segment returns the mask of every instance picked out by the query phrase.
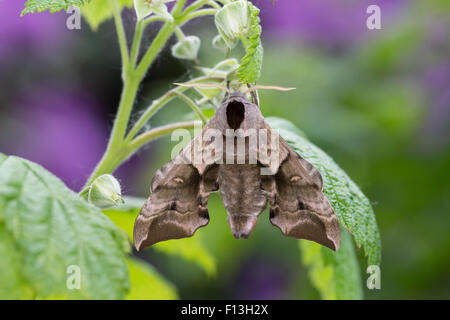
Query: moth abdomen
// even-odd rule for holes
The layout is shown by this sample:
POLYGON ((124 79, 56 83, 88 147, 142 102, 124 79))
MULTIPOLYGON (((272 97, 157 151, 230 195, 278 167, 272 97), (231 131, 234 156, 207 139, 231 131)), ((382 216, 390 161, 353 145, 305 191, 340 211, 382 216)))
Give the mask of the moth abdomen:
POLYGON ((256 225, 257 221, 257 216, 249 215, 232 215, 228 216, 228 222, 233 235, 236 239, 243 238, 247 239, 250 235, 256 225))

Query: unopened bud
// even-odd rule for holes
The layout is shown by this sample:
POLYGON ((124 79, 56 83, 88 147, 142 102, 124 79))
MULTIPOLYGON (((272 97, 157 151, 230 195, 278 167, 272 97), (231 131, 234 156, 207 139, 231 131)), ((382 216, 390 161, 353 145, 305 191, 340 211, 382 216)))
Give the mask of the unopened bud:
POLYGON ((230 41, 230 46, 226 43, 223 37, 219 34, 213 38, 213 39, 212 43, 213 47, 226 53, 227 51, 232 49, 237 45, 238 41, 237 39, 234 39, 234 42, 231 38, 230 41))
POLYGON ((173 21, 173 18, 168 11, 165 3, 173 1, 175 0, 134 0, 134 6, 138 21, 143 19, 153 13, 154 13, 167 19, 168 20, 173 21))
POLYGON ((124 202, 121 196, 121 187, 117 179, 112 176, 108 174, 104 174, 95 179, 93 183, 88 188, 86 191, 82 191, 81 195, 87 197, 88 202, 98 207, 103 209, 112 207, 124 202))
POLYGON ((197 36, 187 36, 175 44, 172 48, 172 55, 177 58, 180 59, 195 60, 197 57, 198 52, 200 47, 201 41, 197 36))
POLYGON ((238 1, 227 4, 219 10, 217 12, 215 16, 215 23, 218 30, 224 41, 229 48, 233 48, 236 44, 236 39, 247 34, 250 26, 249 11, 247 1, 238 1))

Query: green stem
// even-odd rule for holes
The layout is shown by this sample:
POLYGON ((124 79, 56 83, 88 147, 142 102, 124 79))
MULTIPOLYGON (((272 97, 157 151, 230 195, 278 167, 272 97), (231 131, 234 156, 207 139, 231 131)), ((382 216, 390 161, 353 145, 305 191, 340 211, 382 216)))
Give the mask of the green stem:
POLYGON ((168 20, 167 18, 160 16, 150 16, 150 17, 143 20, 144 25, 144 29, 151 23, 157 21, 162 21, 167 22, 168 20))
POLYGON ((182 25, 191 20, 195 18, 207 15, 214 15, 217 13, 217 9, 216 9, 210 8, 212 9, 204 9, 193 12, 179 19, 179 25, 182 25))
POLYGON ((187 0, 177 0, 171 12, 172 16, 175 17, 179 15, 183 9, 187 0))
MULTIPOLYGON (((128 71, 129 61, 129 56, 127 44, 126 35, 124 29, 123 22, 121 16, 120 6, 119 5, 118 0, 111 0, 111 5, 113 9, 113 12, 116 30, 118 37, 121 54, 122 61, 123 71, 128 71)), ((124 73, 123 76, 124 78, 124 73)))
MULTIPOLYGON (((189 122, 168 125, 151 130, 136 136, 140 130, 152 115, 175 96, 179 96, 195 110, 204 122, 206 118, 190 99, 181 93, 187 89, 180 87, 169 92, 151 105, 126 136, 130 116, 140 83, 154 60, 176 28, 190 19, 207 14, 214 14, 217 9, 198 10, 187 15, 181 13, 187 0, 178 0, 171 13, 174 18, 174 22, 166 22, 138 64, 138 58, 143 31, 148 24, 156 20, 162 20, 158 17, 146 19, 137 23, 130 54, 128 47, 118 0, 111 0, 114 16, 115 25, 119 43, 122 61, 122 78, 124 83, 117 113, 107 148, 102 158, 87 181, 84 188, 89 185, 100 175, 113 172, 121 163, 146 143, 155 138, 166 134, 178 128, 192 128, 197 122, 193 121, 189 122)), ((200 77, 194 80, 202 81, 216 78, 208 77, 200 77)))
POLYGON ((139 20, 136 24, 134 37, 131 52, 131 59, 130 64, 133 69, 137 66, 136 65, 138 59, 140 48, 141 41, 143 32, 145 25, 144 20, 139 20))
POLYGON ((172 95, 174 95, 181 99, 182 100, 191 107, 191 108, 199 117, 202 121, 203 125, 204 124, 208 121, 208 119, 200 109, 194 102, 194 101, 184 94, 180 92, 174 91, 172 91, 172 95))
MULTIPOLYGON (((153 101, 152 103, 141 116, 130 131, 125 139, 125 143, 131 141, 134 137, 157 111, 172 100, 174 97, 173 92, 183 92, 189 88, 180 86, 176 88, 169 91, 159 98, 153 101)), ((215 80, 222 81, 225 79, 221 78, 204 76, 203 77, 199 77, 191 80, 187 83, 200 83, 204 81, 211 80, 215 80)))
POLYGON ((187 15, 196 10, 199 9, 205 5, 209 5, 213 7, 213 8, 220 9, 220 5, 218 5, 215 1, 209 0, 198 0, 187 7, 183 13, 183 15, 187 15))
POLYGON ((124 158, 120 161, 122 161, 134 154, 137 150, 147 143, 154 139, 168 134, 172 132, 177 129, 192 129, 197 126, 201 127, 202 123, 199 121, 189 121, 183 122, 175 123, 163 126, 150 130, 139 135, 135 138, 127 145, 126 149, 126 153, 124 153, 124 158))
POLYGON ((135 70, 136 75, 142 80, 153 61, 164 45, 172 34, 175 28, 175 23, 166 22, 159 32, 147 51, 135 70))
POLYGON ((176 27, 175 29, 175 33, 177 37, 179 40, 183 40, 185 37, 185 36, 183 32, 180 27, 176 27))
POLYGON ((87 181, 85 187, 91 184, 95 178, 102 174, 111 172, 115 168, 111 166, 111 160, 114 156, 123 146, 123 141, 126 131, 130 114, 138 88, 139 82, 126 79, 124 85, 117 115, 116 116, 111 134, 107 148, 102 158, 87 181))
POLYGON ((212 7, 216 9, 221 9, 221 6, 214 1, 215 0, 211 0, 206 4, 208 4, 212 7))

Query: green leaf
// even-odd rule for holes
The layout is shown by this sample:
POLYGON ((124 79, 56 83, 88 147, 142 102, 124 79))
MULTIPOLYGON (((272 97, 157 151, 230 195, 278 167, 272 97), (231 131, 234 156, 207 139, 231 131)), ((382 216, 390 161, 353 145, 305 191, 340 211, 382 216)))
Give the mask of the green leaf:
MULTIPOLYGON (((93 0, 81 7, 81 11, 84 17, 92 30, 97 31, 99 26, 104 22, 109 19, 113 16, 113 11, 110 0, 93 0)), ((133 5, 133 0, 118 0, 121 8, 127 7, 128 8, 133 5)))
POLYGON ((254 83, 260 78, 261 73, 263 54, 263 49, 260 38, 262 29, 260 24, 259 9, 250 2, 248 2, 248 6, 250 18, 250 26, 247 35, 241 39, 245 47, 246 55, 242 59, 241 64, 238 70, 238 76, 241 83, 254 83))
MULTIPOLYGON (((30 299, 34 297, 31 289, 26 283, 19 272, 21 265, 21 258, 10 234, 6 229, 4 223, 0 221, 0 271, 0 300, 5 300, 30 299)), ((0 205, 0 216, 2 209, 0 205)))
POLYGON ((254 83, 259 79, 261 72, 263 53, 263 49, 260 38, 262 29, 260 24, 259 9, 249 1, 243 0, 228 3, 218 10, 215 16, 215 23, 220 35, 220 37, 214 42, 217 44, 222 41, 230 51, 234 46, 239 38, 244 46, 246 52, 237 71, 237 76, 241 83, 254 83))
POLYGON ((83 200, 76 194, 70 190, 57 178, 37 164, 14 156, 7 157, 0 155, 0 221, 4 226, 3 237, 8 239, 3 241, 4 250, 9 252, 13 249, 17 253, 17 257, 7 254, 11 262, 11 268, 20 261, 20 267, 13 269, 18 272, 18 276, 31 287, 36 295, 41 298, 56 297, 94 299, 119 299, 124 298, 129 289, 129 279, 125 259, 129 246, 124 232, 116 227, 101 211, 83 200), (68 273, 70 266, 79 266, 81 280, 81 289, 68 290, 67 283, 73 274, 68 273))
MULTIPOLYGON (((84 4, 90 0, 28 0, 25 4, 25 9, 21 12, 21 16, 30 13, 38 12, 42 12, 48 10, 53 13, 63 10, 67 10, 71 5, 79 7, 84 4)), ((99 0, 95 0, 95 2, 99 0)))
POLYGON ((335 211, 339 219, 340 224, 352 234, 358 247, 362 246, 367 257, 369 265, 379 265, 381 258, 381 250, 380 237, 374 213, 368 198, 364 195, 358 187, 338 165, 326 153, 296 132, 289 130, 293 125, 289 121, 276 118, 267 118, 268 123, 275 129, 279 129, 279 134, 289 143, 294 150, 318 169, 323 178, 323 190, 335 211))
POLYGON ((169 255, 179 256, 185 259, 196 263, 203 268, 206 273, 210 276, 214 276, 217 272, 216 261, 209 251, 205 248, 199 239, 198 235, 190 238, 179 239, 161 242, 156 244, 155 247, 156 250, 163 252, 169 255))
POLYGON ((298 240, 302 255, 302 261, 309 269, 309 276, 313 284, 319 292, 322 298, 327 300, 344 299, 363 299, 361 278, 359 266, 355 253, 355 249, 350 236, 345 230, 342 230, 341 244, 339 250, 335 252, 314 242, 305 240, 298 240))
POLYGON ((131 289, 126 298, 128 300, 151 300, 155 299, 162 300, 170 300, 177 299, 178 297, 175 287, 162 277, 154 268, 147 264, 132 258, 128 258, 127 263, 130 275, 131 289))
MULTIPOLYGON (((151 247, 168 255, 178 256, 188 261, 192 261, 201 267, 209 275, 216 275, 216 260, 201 243, 201 239, 197 233, 194 237, 160 242, 151 247)), ((112 209, 105 210, 104 213, 119 227, 126 231, 130 239, 133 239, 133 233, 134 223, 140 209, 144 203, 145 199, 125 197, 125 204, 112 209)))

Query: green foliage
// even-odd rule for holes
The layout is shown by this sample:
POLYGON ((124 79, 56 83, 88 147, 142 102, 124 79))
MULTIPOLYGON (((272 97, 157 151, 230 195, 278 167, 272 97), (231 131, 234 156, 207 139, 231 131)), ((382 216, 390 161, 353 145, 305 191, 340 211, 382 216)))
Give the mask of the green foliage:
POLYGON ((13 156, 7 157, 0 154, 0 251, 6 253, 1 255, 1 263, 0 284, 8 282, 8 292, 1 292, 0 296, 8 298, 18 297, 29 298, 31 289, 34 295, 41 298, 56 297, 106 299, 117 299, 124 298, 129 289, 129 279, 125 259, 129 247, 125 234, 95 207, 90 205, 70 190, 57 178, 40 166, 29 161, 13 156), (77 265, 81 272, 81 288, 77 290, 70 290, 66 287, 68 266, 77 265))
MULTIPOLYGON (((110 0, 93 0, 81 7, 82 14, 93 31, 97 31, 99 26, 104 22, 109 19, 113 16, 113 11, 110 0)), ((133 0, 118 0, 121 8, 126 7, 131 7, 133 4, 133 0)))
POLYGON ((363 247, 368 260, 368 265, 379 265, 381 258, 381 250, 380 237, 374 213, 369 201, 358 187, 338 165, 326 153, 316 146, 300 135, 287 129, 293 125, 287 120, 272 118, 266 119, 273 128, 279 130, 279 134, 303 157, 316 167, 323 177, 323 190, 334 209, 339 219, 340 224, 353 235, 358 247, 363 247))
POLYGON ((246 55, 242 59, 241 64, 238 70, 238 74, 239 80, 243 83, 254 83, 260 78, 261 73, 263 54, 263 49, 260 38, 262 30, 260 23, 259 13, 259 9, 249 2, 248 4, 250 19, 250 25, 249 30, 246 36, 241 39, 245 47, 246 55))
POLYGON ((259 9, 253 5, 250 1, 242 0, 229 3, 217 12, 215 16, 215 23, 220 35, 214 42, 216 47, 220 48, 223 45, 217 45, 223 41, 226 50, 232 50, 239 38, 246 50, 245 56, 241 59, 241 63, 237 71, 237 76, 241 83, 253 83, 257 81, 261 74, 263 51, 260 38, 262 30, 260 23, 259 13, 259 9))
MULTIPOLYGON (((67 10, 71 5, 79 7, 84 4, 90 0, 28 0, 25 4, 25 9, 21 12, 21 16, 30 13, 38 12, 42 12, 48 10, 53 13, 63 10, 67 10)), ((100 0, 96 0, 92 2, 100 2, 100 0)))
POLYGON ((168 300, 177 299, 178 297, 175 287, 166 280, 153 268, 149 265, 132 258, 128 258, 127 263, 130 275, 131 289, 126 298, 128 300, 151 300, 155 299, 162 300, 168 300))
MULTIPOLYGON (((33 294, 30 287, 26 283, 19 271, 21 266, 21 259, 10 233, 6 230, 4 222, 0 222, 0 271, 1 269, 0 278, 0 300, 9 299, 29 299, 33 297, 33 294)), ((0 215, 2 212, 2 208, 0 208, 0 215)))
MULTIPOLYGON (((216 260, 207 250, 202 244, 198 235, 193 236, 195 237, 190 238, 166 241, 155 244, 152 248, 156 250, 160 251, 169 255, 178 256, 182 258, 195 263, 201 267, 209 275, 216 275, 216 260)), ((113 209, 105 210, 104 213, 118 226, 125 230, 131 240, 133 238, 133 228, 136 217, 144 201, 143 199, 131 198, 125 198, 126 204, 113 209)))
POLYGON ((309 267, 309 275, 312 282, 319 292, 322 298, 327 300, 346 299, 363 299, 361 278, 359 266, 355 253, 355 249, 350 236, 343 228, 341 231, 341 240, 340 249, 335 252, 314 242, 305 240, 298 240, 302 255, 302 262, 309 267))
MULTIPOLYGON (((53 13, 63 10, 67 10, 71 5, 81 7, 82 13, 92 30, 96 31, 102 23, 112 17, 113 13, 110 0, 28 0, 25 4, 25 8, 20 15, 22 16, 29 13, 40 12, 48 10, 53 13)), ((120 7, 131 7, 133 4, 133 0, 118 0, 120 7)))
POLYGON ((210 276, 214 276, 217 272, 216 261, 209 251, 203 246, 198 235, 191 238, 180 239, 169 241, 162 242, 155 245, 155 249, 159 251, 163 252, 169 255, 179 256, 185 259, 196 263, 203 268, 206 273, 210 276))

